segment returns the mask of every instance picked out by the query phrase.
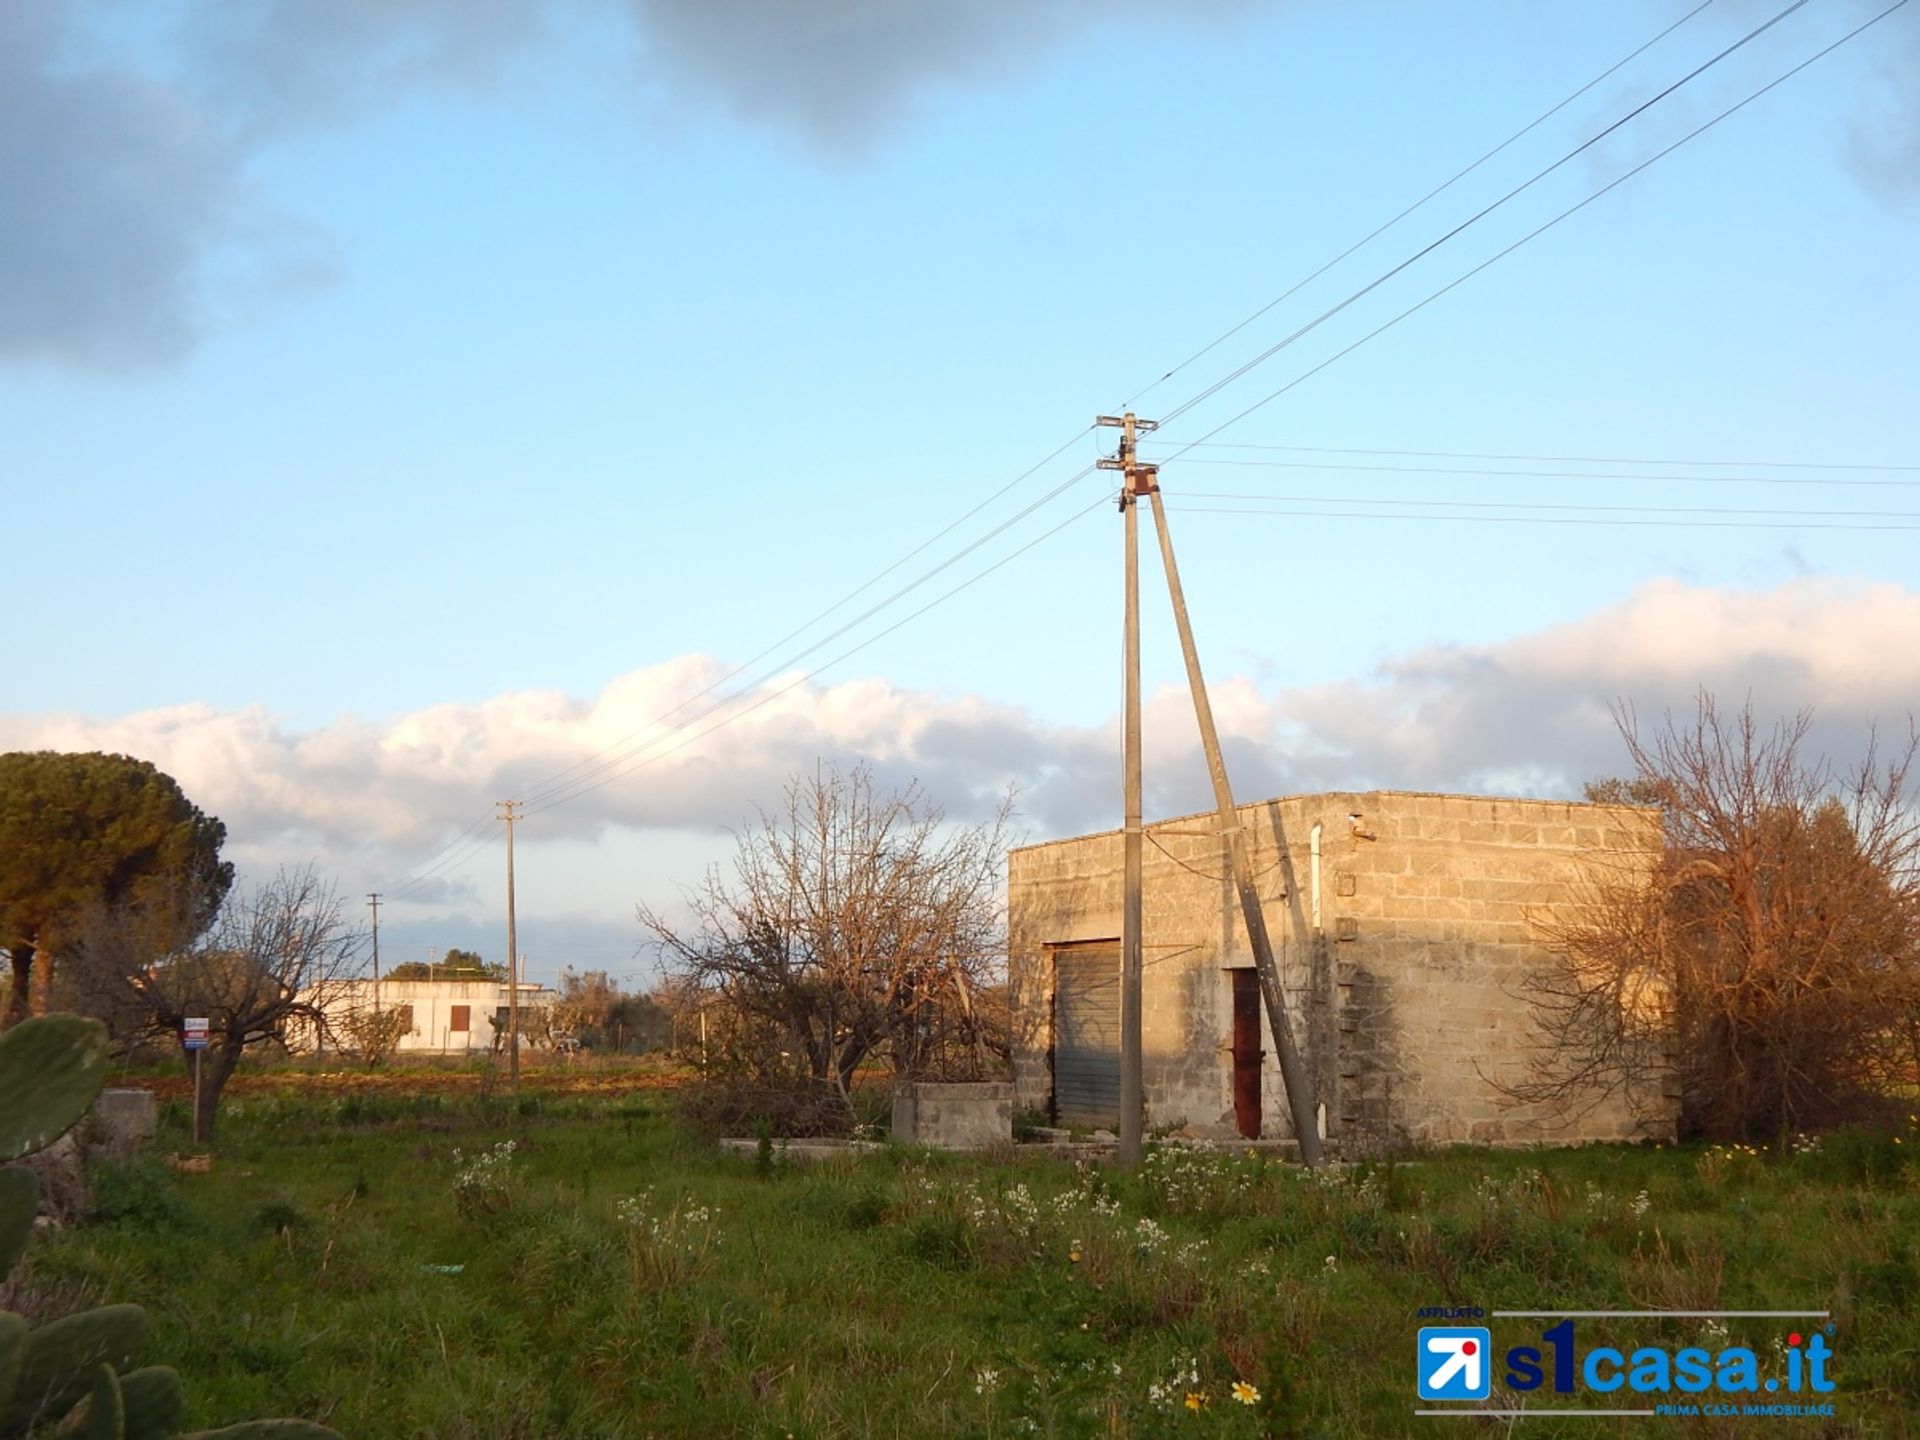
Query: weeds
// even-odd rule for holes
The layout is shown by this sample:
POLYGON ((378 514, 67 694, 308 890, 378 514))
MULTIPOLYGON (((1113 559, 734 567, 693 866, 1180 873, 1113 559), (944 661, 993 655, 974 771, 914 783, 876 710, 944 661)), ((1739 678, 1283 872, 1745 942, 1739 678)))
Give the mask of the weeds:
MULTIPOLYGON (((1161 1146, 1137 1174, 1052 1159, 942 1156, 896 1147, 825 1165, 743 1165, 688 1137, 667 1107, 639 1109, 620 1095, 545 1095, 531 1114, 488 1099, 365 1092, 359 1106, 248 1094, 225 1118, 213 1180, 142 1167, 101 1172, 104 1223, 42 1238, 21 1283, 40 1306, 105 1290, 178 1318, 151 1359, 183 1370, 206 1427, 261 1411, 335 1408, 329 1422, 346 1434, 612 1440, 721 1434, 836 1436, 1364 1436, 1408 1434, 1410 1335, 1423 1305, 1575 1305, 1597 1309, 1831 1309, 1849 1432, 1913 1439, 1909 1401, 1920 1367, 1920 1192, 1908 1132, 1755 1153, 1607 1148, 1513 1154, 1466 1151, 1308 1173, 1261 1157, 1161 1146)), ((1731 1341, 1771 1346, 1770 1328, 1731 1341)))

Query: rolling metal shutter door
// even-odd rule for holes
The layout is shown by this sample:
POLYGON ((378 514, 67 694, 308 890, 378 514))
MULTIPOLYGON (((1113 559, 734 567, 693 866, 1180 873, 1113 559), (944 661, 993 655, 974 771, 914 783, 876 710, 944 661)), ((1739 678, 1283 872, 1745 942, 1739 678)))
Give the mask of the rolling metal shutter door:
POLYGON ((1117 942, 1061 947, 1055 951, 1054 1053, 1054 1095, 1057 1120, 1070 1125, 1115 1127, 1119 1109, 1120 955, 1117 942))

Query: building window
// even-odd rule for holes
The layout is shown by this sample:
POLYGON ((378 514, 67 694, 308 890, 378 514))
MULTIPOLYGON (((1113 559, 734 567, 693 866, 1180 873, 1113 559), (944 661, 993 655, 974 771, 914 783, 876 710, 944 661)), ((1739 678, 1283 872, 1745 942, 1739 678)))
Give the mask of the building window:
POLYGON ((450 1007, 451 1018, 449 1027, 452 1032, 461 1033, 469 1032, 470 1026, 470 1005, 455 1005, 450 1007))

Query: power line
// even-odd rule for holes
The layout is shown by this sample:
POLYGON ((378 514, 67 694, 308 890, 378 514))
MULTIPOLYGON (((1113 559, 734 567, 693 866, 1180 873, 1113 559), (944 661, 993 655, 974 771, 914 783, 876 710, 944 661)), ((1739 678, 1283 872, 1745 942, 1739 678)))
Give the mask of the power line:
POLYGON ((1713 476, 1667 473, 1615 473, 1584 471, 1493 469, 1468 467, 1388 465, 1329 462, 1306 462, 1197 457, 1183 454, 1157 462, 1164 466, 1223 466, 1271 470, 1408 475, 1439 475, 1484 478, 1604 480, 1610 482, 1665 482, 1746 485, 1913 488, 1920 485, 1920 480, 1799 476, 1713 476))
POLYGON ((596 782, 527 810, 529 815, 537 814, 631 774, 739 720, 806 683, 828 669, 869 647, 964 591, 1079 520, 1111 502, 1113 496, 1110 491, 1078 511, 919 608, 783 686, 761 697, 753 704, 682 740, 679 744, 639 760, 596 782))
POLYGON ((629 771, 617 769, 629 759, 670 738, 747 695, 793 665, 853 629, 1009 529, 1095 471, 1090 464, 941 563, 787 659, 741 689, 723 697, 665 732, 625 749, 622 753, 604 758, 574 780, 530 799, 528 814, 538 814, 580 794, 599 788, 600 783, 584 783, 611 770, 621 774, 629 771))
MULTIPOLYGON (((919 555, 1070 449, 1092 426, 1083 429, 1043 458, 832 604, 671 709, 591 755, 519 793, 527 803, 538 803, 554 790, 567 788, 557 783, 615 751, 743 673, 838 610, 919 555)), ((945 564, 881 602, 880 609, 945 568, 945 564)), ((1005 529, 1003 525, 948 561, 949 565, 1005 529)), ((781 669, 812 652, 808 649, 782 663, 781 669)), ((819 648, 849 627, 843 627, 811 648, 819 648)), ((1038 506, 1031 506, 1013 519, 1017 520, 1038 506)), ((849 625, 875 613, 871 609, 849 625)), ((1073 481, 1091 472, 1082 470, 1073 481)), ((1057 488, 1047 499, 1061 492, 1057 488)))
POLYGON ((1190 448, 1213 437, 1252 414, 1487 269, 1782 84, 1903 7, 1909 0, 1897 0, 1885 9, 1637 165, 1417 302, 1235 415, 1183 446, 1169 460, 1181 458, 1190 448))
POLYGON ((1538 524, 1576 526, 1818 530, 1861 532, 1906 532, 1920 530, 1920 524, 1859 525, 1785 520, 1770 522, 1727 520, 1698 520, 1607 518, 1589 516, 1449 514, 1311 509, 1274 509, 1178 505, 1168 507, 1190 513, 1307 518, 1333 518, 1470 523, 1538 524))
MULTIPOLYGON (((449 874, 499 840, 499 833, 489 830, 464 839, 458 837, 447 844, 405 880, 395 885, 387 892, 390 899, 402 897, 426 884, 429 880, 449 874)), ((489 816, 483 823, 490 827, 498 816, 489 816)))
POLYGON ((1810 0, 1793 0, 1785 8, 1565 154, 1321 314, 1220 379, 1160 416, 1164 426, 1219 392, 1323 324, 1567 164, 1806 5, 1810 0))
POLYGON ((1122 411, 1134 409, 1135 402, 1240 332, 1424 206, 1630 63, 1711 5, 1714 0, 1704 0, 1679 19, 1544 112, 1299 281, 1153 381, 1117 408, 1122 411))
POLYGON ((1540 510, 1620 513, 1899 519, 1920 520, 1920 512, 1900 511, 1775 509, 1631 505, 1525 501, 1511 502, 1400 497, 1382 498, 1264 494, 1241 492, 1182 492, 1182 499, 1273 502, 1291 504, 1351 504, 1382 507, 1398 505, 1420 507, 1513 510, 1540 510))
MULTIPOLYGON (((917 579, 805 649, 788 657, 766 676, 636 748, 628 743, 700 700, 839 609, 966 522, 1070 449, 1090 429, 1089 425, 933 535, 777 641, 639 729, 518 793, 516 801, 551 809, 547 801, 577 793, 576 786, 700 720, 854 627, 983 545, 1093 471, 1091 465, 917 579)), ((418 887, 433 875, 464 862, 489 842, 494 815, 486 815, 471 823, 406 877, 389 888, 397 896, 418 887)))
MULTIPOLYGON (((1703 468, 1783 469, 1895 472, 1920 472, 1920 465, 1801 461, 1649 458, 1403 449, 1376 449, 1323 447, 1200 440, 1186 443, 1185 449, 1202 448, 1317 454, 1489 460, 1516 462, 1650 466, 1681 466, 1703 468)), ((1423 467, 1328 466, 1316 468, 1419 468, 1423 467)), ((1489 472, 1463 471, 1457 473, 1503 473, 1532 474, 1537 472, 1489 472)), ((1173 442, 1153 441, 1149 444, 1167 444, 1173 442)))
MULTIPOLYGON (((618 755, 609 757, 610 751, 619 750, 626 742, 624 741, 616 743, 614 747, 609 747, 608 750, 603 750, 596 755, 580 761, 546 780, 539 783, 531 793, 538 795, 542 803, 530 809, 529 813, 536 813, 555 806, 611 782, 613 779, 619 778, 647 764, 651 764, 653 759, 661 758, 663 755, 671 753, 751 712, 806 681, 832 665, 878 641, 920 616, 935 606, 954 596, 1026 551, 1062 529, 1071 522, 1079 518, 1080 516, 1088 513, 1100 503, 1105 503, 1105 500, 1098 501, 1095 506, 1090 506, 1087 510, 1078 512, 1074 516, 1071 516, 1065 521, 1049 530, 972 577, 970 579, 955 587, 908 615, 901 620, 809 672, 792 683, 763 698, 752 706, 724 719, 717 724, 701 731, 699 733, 682 742, 681 744, 634 764, 627 764, 626 762, 641 751, 649 748, 650 746, 657 744, 660 739, 669 738, 707 715, 712 714, 715 710, 722 708, 724 705, 732 703, 734 701, 751 692, 756 687, 765 684, 767 679, 771 678, 771 674, 738 692, 735 695, 729 697, 681 724, 675 727, 674 730, 667 732, 666 736, 659 736, 645 744, 626 751, 618 755), (580 783, 595 775, 603 775, 606 777, 589 784, 580 783), (575 776, 575 779, 567 780, 568 776, 575 776), (607 771, 612 770, 616 773, 606 774, 607 771)), ((1365 336, 1360 340, 1321 364, 1297 378, 1287 386, 1283 387, 1281 390, 1275 392, 1239 416, 1234 417, 1234 419, 1226 422, 1227 425, 1237 422, 1239 419, 1244 418, 1245 414, 1251 413, 1251 409, 1257 409, 1306 378, 1381 333, 1432 301, 1792 76, 1906 3, 1906 0, 1897 0, 1897 3, 1788 72, 1726 111, 1700 127, 1656 155, 1651 160, 1644 162, 1607 186, 1587 197, 1587 199, 1530 233, 1512 246, 1476 267, 1440 290, 1431 295, 1421 302, 1365 336)), ((870 588, 873 584, 878 583, 878 581, 904 564, 912 557, 925 551, 924 550, 948 534, 981 510, 1006 493, 1016 485, 1062 453, 1077 441, 1084 432, 1078 432, 1068 442, 904 556, 901 559, 878 573, 862 586, 859 587, 802 626, 761 652, 760 655, 733 670, 727 675, 717 680, 702 692, 688 699, 667 713, 667 715, 662 717, 662 719, 669 718, 692 702, 711 692, 714 689, 751 667, 758 659, 764 658, 764 656, 771 653, 782 645, 796 637, 819 622, 822 619, 840 608, 861 593, 870 588)), ((1056 488, 1057 489, 1049 493, 1048 496, 1042 498, 1041 500, 1021 511, 1011 519, 979 539, 962 551, 902 589, 894 593, 796 656, 792 657, 787 661, 780 668, 783 669, 794 661, 807 655, 876 614, 954 563, 975 550, 980 546, 1028 515, 1031 514, 1036 508, 1060 493, 1070 485, 1076 482, 1088 472, 1084 471, 1074 477, 1065 485, 1056 488)), ((1796 0, 1795 3, 1634 111, 1629 113, 1627 116, 1623 116, 1619 121, 1591 139, 1582 146, 1560 160, 1539 175, 1534 177, 1535 181, 1555 169, 1603 138, 1606 134, 1611 133, 1611 131, 1626 123, 1634 117, 1806 3, 1806 0, 1796 0)), ((1494 206, 1490 206, 1487 210, 1484 210, 1461 226, 1457 227, 1454 231, 1449 232, 1449 235, 1443 237, 1400 266, 1396 267, 1395 271, 1390 271, 1387 276, 1383 276, 1380 280, 1374 282, 1374 284, 1366 288, 1376 288, 1378 284, 1383 283, 1385 279, 1389 278, 1400 270, 1416 260, 1473 223, 1500 204, 1504 204, 1506 199, 1510 199, 1514 195, 1520 192, 1514 191, 1504 198, 1501 201, 1495 202, 1494 206)), ((443 851, 445 858, 439 864, 428 867, 425 871, 424 871, 415 880, 409 881, 406 888, 410 888, 412 886, 420 883, 435 871, 452 862, 455 857, 453 853, 461 845, 461 837, 457 837, 443 851)), ((1182 412, 1218 390, 1220 386, 1212 387, 1180 408, 1182 412)), ((1682 21, 1662 32, 1661 35, 1655 37, 1654 41, 1648 41, 1649 46, 1671 32, 1672 29, 1677 28, 1677 25, 1697 13, 1699 9, 1705 8, 1704 5, 1689 12, 1687 16, 1682 17, 1682 21)), ((1526 133, 1524 130, 1510 138, 1508 142, 1504 142, 1503 145, 1495 149, 1482 158, 1482 161, 1476 161, 1474 166, 1468 166, 1469 171, 1505 147, 1505 144, 1511 144, 1513 139, 1518 139, 1520 134, 1526 133)), ((1583 87, 1582 91, 1575 93, 1575 96, 1569 96, 1567 102, 1562 102, 1561 106, 1555 106, 1556 111, 1588 89, 1590 89, 1592 84, 1598 83, 1598 80, 1604 79, 1606 74, 1611 74, 1613 71, 1605 72, 1602 76, 1596 77, 1596 81, 1589 83, 1587 87, 1583 87)), ((1254 365, 1262 362, 1290 342, 1293 338, 1298 338, 1298 334, 1294 337, 1289 337, 1289 340, 1282 342, 1280 346, 1274 347, 1253 363, 1254 365)), ((1227 426, 1221 425, 1206 435, 1194 444, 1204 443, 1227 426)), ((1234 375, 1228 377, 1226 381, 1221 382, 1222 384, 1229 383, 1247 371, 1252 365, 1241 367, 1234 375)), ((1342 306, 1336 307, 1336 311, 1329 312, 1329 315, 1321 317, 1322 320, 1329 318, 1331 314, 1336 313, 1338 309, 1343 309, 1347 304, 1351 304, 1354 299, 1357 299, 1359 296, 1351 297, 1347 302, 1343 302, 1342 306)), ((1637 50, 1627 58, 1630 60, 1649 47, 1643 45, 1640 50, 1637 50)), ((1892 527, 1815 527, 1815 528, 1892 528, 1892 527)), ((1411 209, 1416 209, 1425 202, 1425 200, 1416 203, 1407 213, 1410 213, 1411 209)), ((1191 359, 1199 357, 1190 357, 1189 361, 1184 361, 1181 366, 1175 368, 1178 370, 1187 364, 1191 363, 1191 359)), ((1489 518, 1489 517, 1448 517, 1448 518, 1460 518, 1460 519, 1470 519, 1470 518, 1489 518)), ((1438 518, 1438 517, 1415 517, 1414 515, 1400 518, 1438 518)), ((462 834, 470 834, 476 827, 468 827, 468 831, 462 834)), ((1248 319, 1257 318, 1260 313, 1265 313, 1264 310, 1260 312, 1256 312, 1256 315, 1248 319)), ((1264 511, 1263 513, 1277 514, 1284 512, 1264 511)), ((1604 521, 1590 521, 1586 523, 1609 523, 1604 521)), ((1316 326, 1321 323, 1320 319, 1312 323, 1316 326)), ((1539 521, 1534 523, 1554 523, 1550 521, 1539 521)), ((1504 517, 1509 519, 1518 519, 1523 517, 1504 517)), ((1526 184, 1530 185, 1534 183, 1533 179, 1526 184)), ((1326 514, 1335 512, 1313 512, 1326 514)), ((1612 523, 1633 523, 1633 522, 1612 522, 1612 523)), ((1544 120, 1547 116, 1543 115, 1540 120, 1544 120)), ((1641 523, 1660 523, 1660 522, 1641 522, 1641 523)), ((1547 112, 1548 115, 1551 115, 1554 111, 1547 112)), ((632 735, 626 737, 626 739, 630 740, 632 735)), ((1615 65, 1614 70, 1619 68, 1618 65, 1615 65)), ((1528 188, 1524 185, 1520 189, 1528 188)), ((1684 463, 1684 462, 1670 462, 1670 463, 1684 463)), ((1533 122, 1536 124, 1540 123, 1540 121, 1533 122)), ((1360 292, 1360 294, 1366 293, 1365 291, 1360 292)), ((1622 61, 1621 64, 1624 64, 1626 61, 1622 61)), ((1389 222, 1389 225, 1396 222, 1389 222)), ((1533 128, 1531 125, 1527 129, 1533 128)), ((1211 345, 1207 349, 1213 348, 1211 345)), ((640 732, 634 732, 634 734, 638 734, 640 732)), ((1222 336, 1221 339, 1228 337, 1222 336)), ((1464 175, 1466 171, 1461 172, 1464 175)), ((1173 371, 1168 372, 1171 375, 1173 371)), ((1454 183, 1449 181, 1448 184, 1454 183)), ((1374 238, 1369 236, 1368 239, 1374 238)), ((1360 242, 1362 245, 1365 241, 1360 242)))

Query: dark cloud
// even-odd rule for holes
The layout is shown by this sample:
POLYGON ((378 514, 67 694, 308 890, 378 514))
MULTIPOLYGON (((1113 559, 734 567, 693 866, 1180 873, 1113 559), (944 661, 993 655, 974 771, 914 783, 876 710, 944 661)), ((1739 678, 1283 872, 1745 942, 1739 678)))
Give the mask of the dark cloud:
MULTIPOLYGON (((329 280, 311 232, 269 210, 245 183, 260 148, 313 127, 343 125, 431 89, 488 90, 542 44, 564 0, 178 0, 176 25, 139 51, 138 65, 100 63, 83 23, 134 7, 0 3, 0 356, 119 368, 172 362, 256 297, 329 280)), ((1176 7, 1136 0, 623 0, 613 13, 630 18, 645 80, 680 104, 711 105, 834 157, 858 157, 902 132, 931 99, 956 90, 1017 80, 1063 48, 1107 30, 1229 23, 1282 0, 1198 0, 1176 7)), ((1855 169, 1883 195, 1920 195, 1920 33, 1900 15, 1873 34, 1885 47, 1888 87, 1853 142, 1855 169)))
POLYGON ((1873 193, 1900 206, 1920 202, 1920 24, 1909 14, 1890 17, 1885 26, 1895 32, 1886 37, 1876 92, 1866 96, 1865 112, 1853 125, 1850 156, 1855 174, 1873 193))
POLYGON ((947 0, 934 4, 879 0, 734 0, 630 0, 639 19, 649 74, 677 94, 716 99, 744 120, 799 134, 826 150, 859 153, 900 130, 930 93, 1018 77, 1068 41, 1102 26, 1133 21, 1208 21, 1264 7, 1265 0, 1202 0, 1176 7, 1135 0, 947 0))
POLYGON ((514 61, 544 39, 551 0, 258 0, 237 6, 229 0, 196 0, 182 28, 185 69, 196 89, 255 137, 338 121, 429 88, 485 89, 499 81, 514 61))
MULTIPOLYGON (((429 89, 486 90, 540 44, 561 0, 185 0, 165 43, 150 36, 137 67, 98 62, 86 21, 115 19, 114 8, 0 3, 0 357, 119 368, 165 364, 184 356, 204 333, 264 295, 333 278, 312 232, 267 210, 244 184, 248 164, 261 147, 313 127, 343 124, 429 89)), ((713 99, 745 118, 839 151, 857 150, 898 128, 927 91, 1012 75, 1098 22, 1158 15, 1145 1, 1040 0, 906 5, 887 0, 629 1, 652 80, 677 95, 713 99)), ((1251 7, 1263 0, 1206 0, 1182 13, 1211 16, 1251 7)))
POLYGON ((173 360, 189 349, 204 323, 203 267, 241 205, 239 155, 200 109, 150 77, 116 68, 67 68, 47 6, 0 5, 0 354, 113 367, 148 365, 173 360))

